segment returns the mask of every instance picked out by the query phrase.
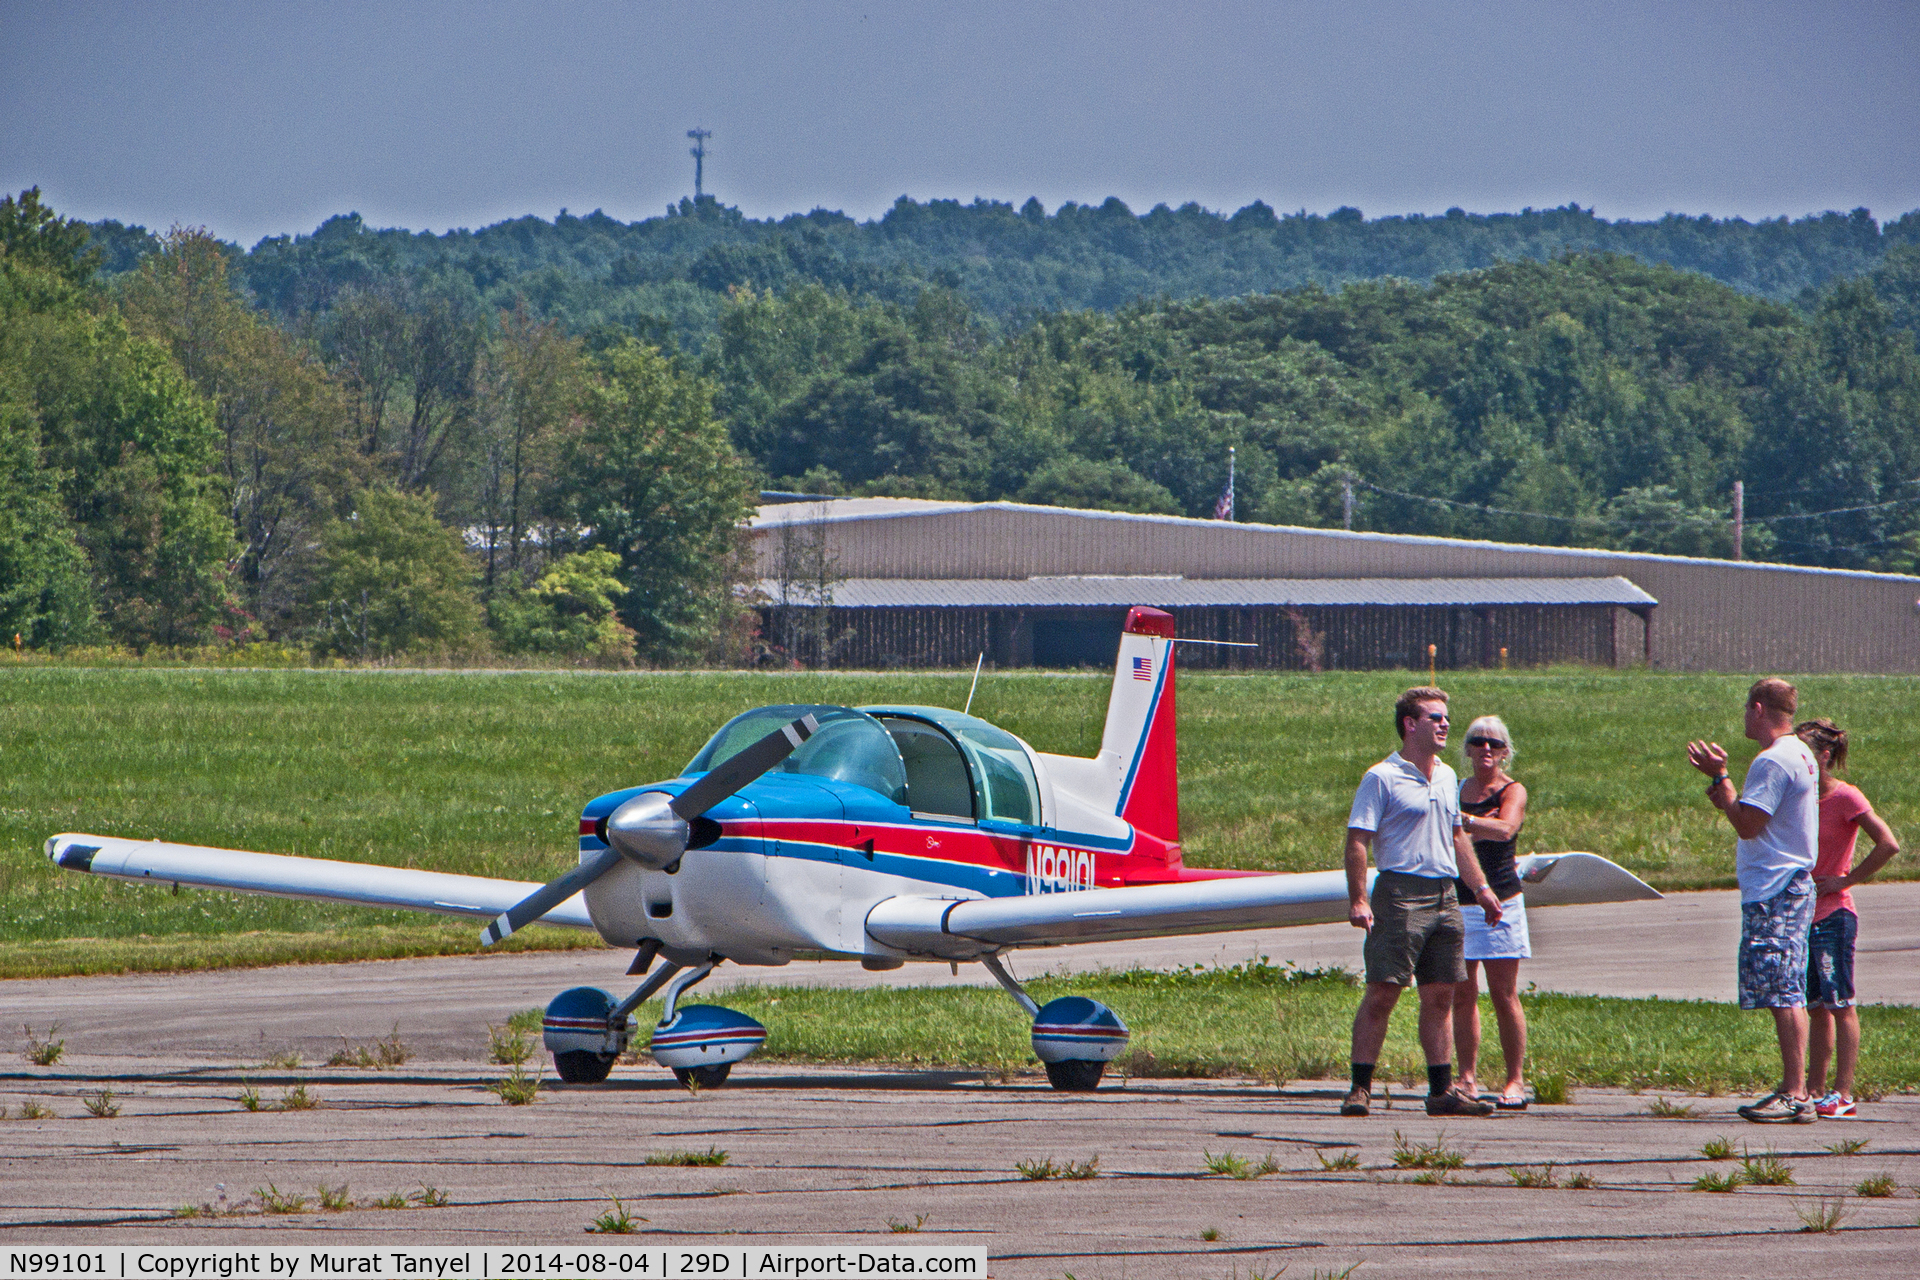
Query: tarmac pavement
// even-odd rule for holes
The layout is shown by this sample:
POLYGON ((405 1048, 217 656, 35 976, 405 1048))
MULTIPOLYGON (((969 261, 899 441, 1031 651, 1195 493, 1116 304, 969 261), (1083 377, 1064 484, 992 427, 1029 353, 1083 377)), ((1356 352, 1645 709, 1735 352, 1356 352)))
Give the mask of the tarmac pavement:
MULTIPOLYGON (((485 1025, 581 982, 621 989, 624 956, 603 950, 0 983, 0 1023, 60 1024, 69 1053, 51 1068, 8 1060, 0 1078, 0 1239, 8 1243, 552 1243, 574 1241, 616 1194, 642 1222, 627 1242, 944 1243, 985 1245, 998 1277, 1208 1277, 1334 1274, 1357 1262, 1366 1276, 1907 1276, 1920 1271, 1920 1098, 1899 1095, 1866 1105, 1862 1120, 1765 1129, 1738 1121, 1729 1098, 1687 1098, 1691 1116, 1654 1118, 1648 1097, 1581 1088, 1570 1104, 1485 1120, 1430 1120, 1411 1093, 1362 1121, 1337 1116, 1338 1083, 1134 1080, 1087 1095, 1054 1094, 1035 1073, 1004 1082, 969 1073, 743 1064, 724 1088, 686 1094, 660 1069, 621 1067, 604 1087, 546 1086, 532 1106, 508 1107, 485 1088, 503 1069, 485 1064, 485 1025), (261 1068, 269 1054, 290 1048, 317 1062, 345 1035, 360 1042, 395 1027, 420 1057, 395 1071, 261 1068), (1788 1162, 1795 1184, 1711 1194, 1690 1190, 1696 1177, 1737 1167, 1701 1158, 1701 1144, 1718 1135, 1788 1162), (341 1213, 264 1214, 256 1187, 303 1193, 346 1183, 359 1206, 341 1213), (1462 1165, 1431 1186, 1394 1162, 1396 1137, 1457 1151, 1462 1165), (1098 1158, 1097 1176, 1079 1181, 1021 1179, 1016 1161, 1098 1158), (1205 1157, 1229 1152, 1280 1171, 1246 1181, 1204 1172, 1205 1157), (445 1208, 373 1209, 373 1198, 426 1186, 446 1192, 445 1208), (722 1167, 646 1167, 652 1151, 726 1150, 722 1167), (1846 1196, 1837 1232, 1802 1233, 1802 1218, 1846 1196), (1519 1187, 1510 1171, 1551 1164, 1555 1189, 1519 1187), (1896 1179, 1894 1197, 1866 1198, 1851 1189, 1881 1172, 1896 1179), (279 1111, 275 1102, 304 1082, 318 1109, 279 1111), (86 1096, 114 1092, 119 1116, 89 1117, 86 1096), (1853 1157, 1827 1151, 1844 1137, 1868 1143, 1853 1157), (226 1211, 219 1217, 174 1217, 185 1204, 226 1211), (249 1113, 238 1100, 251 1087, 266 1105, 249 1113), (29 1100, 53 1115, 18 1119, 29 1100), (1324 1167, 1352 1153, 1357 1170, 1324 1167)), ((1657 903, 1541 910, 1532 920, 1538 958, 1522 972, 1545 989, 1725 999, 1731 995, 1738 903, 1731 894, 1684 894, 1657 903)), ((1302 964, 1357 963, 1358 937, 1344 925, 1017 954, 1018 969, 1236 962, 1258 953, 1302 964)), ((1920 1004, 1920 884, 1861 890, 1863 995, 1920 1004)), ((794 965, 781 970, 723 969, 701 993, 738 981, 885 983, 980 981, 980 967, 913 966, 874 975, 850 965, 794 965)))

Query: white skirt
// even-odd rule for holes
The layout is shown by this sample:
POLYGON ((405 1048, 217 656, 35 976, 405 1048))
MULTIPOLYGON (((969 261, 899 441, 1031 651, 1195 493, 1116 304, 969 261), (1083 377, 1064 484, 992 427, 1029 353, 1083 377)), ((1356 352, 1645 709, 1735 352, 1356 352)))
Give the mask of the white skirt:
POLYGON ((1486 924, 1484 911, 1476 904, 1469 903, 1462 906, 1464 929, 1464 958, 1470 962, 1503 959, 1527 959, 1531 957, 1529 934, 1523 893, 1501 902, 1502 915, 1499 925, 1490 927, 1486 924))

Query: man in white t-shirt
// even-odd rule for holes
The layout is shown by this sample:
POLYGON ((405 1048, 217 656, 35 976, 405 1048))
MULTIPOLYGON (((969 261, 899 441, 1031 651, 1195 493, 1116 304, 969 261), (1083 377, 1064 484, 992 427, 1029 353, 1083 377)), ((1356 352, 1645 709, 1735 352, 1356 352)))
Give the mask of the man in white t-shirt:
POLYGON ((1727 770, 1728 753, 1716 743, 1696 741, 1688 745, 1689 762, 1710 777, 1707 799, 1725 813, 1737 834, 1736 873, 1742 900, 1742 933, 1738 963, 1739 996, 1742 1009, 1768 1008, 1774 1017, 1783 1066, 1781 1088, 1737 1110, 1744 1118, 1757 1123, 1812 1123, 1817 1117, 1806 1087, 1808 1036, 1805 984, 1808 942, 1816 896, 1812 876, 1818 848, 1818 762, 1792 729, 1798 694, 1786 680, 1770 678, 1757 681, 1747 693, 1744 734, 1762 747, 1747 771, 1744 790, 1736 795, 1727 770))
POLYGON ((1502 910, 1462 829, 1456 776, 1438 757, 1449 736, 1448 695, 1436 687, 1406 689, 1394 706, 1400 749, 1369 769, 1358 787, 1349 815, 1344 861, 1349 891, 1351 925, 1367 931, 1363 952, 1367 984, 1352 1030, 1351 1089, 1340 1109, 1343 1116, 1369 1115, 1372 1078, 1393 1010, 1406 986, 1418 982, 1419 1035, 1428 1066, 1429 1090, 1425 1105, 1429 1116, 1486 1116, 1495 1107, 1452 1089, 1452 1019, 1454 984, 1465 982, 1464 934, 1455 877, 1463 878, 1489 925, 1498 924, 1502 910), (1370 851, 1378 873, 1369 889, 1367 874, 1370 851))

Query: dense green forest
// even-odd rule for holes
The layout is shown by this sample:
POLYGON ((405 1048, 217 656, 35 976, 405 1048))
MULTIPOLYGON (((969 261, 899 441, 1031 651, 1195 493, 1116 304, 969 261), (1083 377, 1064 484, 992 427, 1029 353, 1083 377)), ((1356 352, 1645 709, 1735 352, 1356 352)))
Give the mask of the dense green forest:
POLYGON ((1920 213, 1881 228, 1863 214, 1755 224, 1708 220, 1609 225, 1576 208, 1507 216, 1374 220, 1183 210, 902 203, 874 224, 822 213, 758 224, 707 200, 631 226, 602 217, 523 220, 443 237, 367 229, 352 217, 244 252, 189 228, 166 234, 62 219, 30 191, 0 202, 0 626, 34 646, 289 644, 322 656, 494 651, 602 661, 775 661, 739 606, 747 569, 739 526, 757 488, 1025 501, 1210 516, 1237 455, 1237 519, 1712 555, 1731 551, 1730 486, 1745 481, 1748 557, 1913 572, 1920 558, 1920 213))
MULTIPOLYGON (((1890 246, 1920 243, 1920 209, 1882 227, 1865 210, 1758 222, 1672 215, 1654 222, 1606 221, 1575 205, 1516 213, 1366 218, 1355 208, 1280 216, 1259 201, 1225 217, 1192 204, 1136 215, 1116 198, 1097 206, 1066 203, 1050 215, 1037 203, 900 199, 883 217, 864 224, 827 210, 757 221, 705 197, 681 202, 663 216, 624 224, 599 212, 545 221, 532 216, 443 235, 367 227, 356 213, 333 217, 308 236, 267 237, 244 253, 232 247, 234 277, 263 308, 284 322, 326 310, 341 291, 400 277, 496 309, 525 304, 576 333, 604 323, 629 329, 651 325, 695 347, 713 330, 721 295, 736 285, 778 291, 803 282, 904 303, 929 283, 955 289, 982 316, 1003 324, 1066 309, 1112 310, 1143 298, 1230 297, 1393 276, 1415 281, 1516 260, 1547 261, 1571 253, 1618 253, 1703 274, 1756 296, 1787 303, 1876 266, 1890 246)), ((105 221, 90 228, 108 273, 128 270, 158 243, 145 229, 105 221)))

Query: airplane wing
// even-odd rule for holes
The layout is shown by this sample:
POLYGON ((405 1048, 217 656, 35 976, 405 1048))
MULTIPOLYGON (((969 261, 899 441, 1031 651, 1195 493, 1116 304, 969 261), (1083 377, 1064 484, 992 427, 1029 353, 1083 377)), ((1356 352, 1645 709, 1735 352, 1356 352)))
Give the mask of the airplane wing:
MULTIPOLYGON (((208 889, 492 919, 540 888, 540 884, 358 863, 68 833, 49 838, 45 853, 60 867, 124 880, 174 883, 208 889)), ((578 893, 539 917, 540 923, 592 930, 594 926, 578 893)))
MULTIPOLYGON (((1245 877, 1028 896, 957 900, 899 896, 879 902, 867 916, 867 932, 879 943, 908 953, 947 959, 970 959, 1009 947, 1029 947, 1346 921, 1347 895, 1344 871, 1245 877)), ((1529 907, 1654 899, 1663 896, 1618 865, 1591 853, 1528 856, 1517 861, 1529 907)))

